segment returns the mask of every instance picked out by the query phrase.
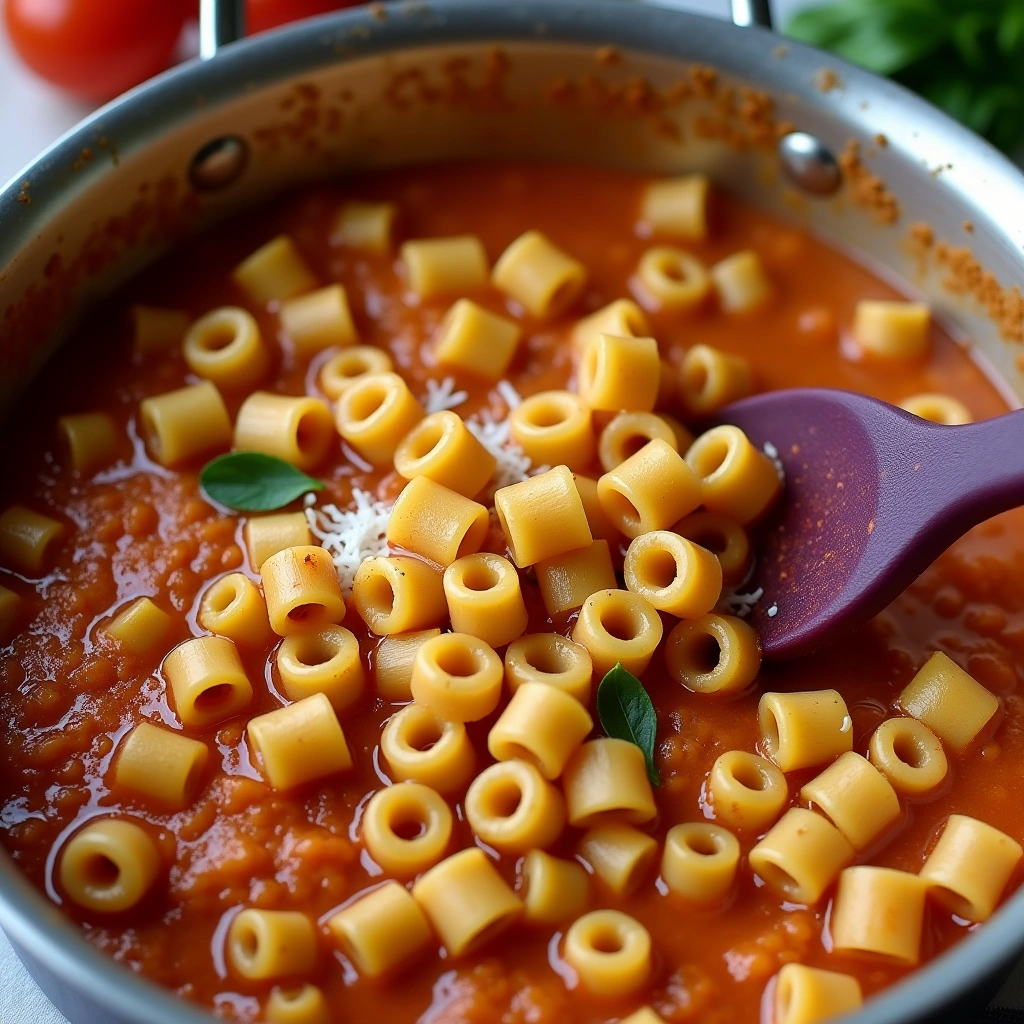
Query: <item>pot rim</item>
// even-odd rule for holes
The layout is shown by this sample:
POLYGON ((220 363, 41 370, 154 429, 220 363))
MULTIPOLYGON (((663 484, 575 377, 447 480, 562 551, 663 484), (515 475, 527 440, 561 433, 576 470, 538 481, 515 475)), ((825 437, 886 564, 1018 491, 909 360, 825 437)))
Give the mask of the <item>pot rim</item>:
MULTIPOLYGON (((909 91, 838 58, 787 39, 785 61, 771 56, 781 37, 757 28, 745 28, 677 9, 670 0, 558 0, 517 0, 501 5, 479 0, 436 0, 412 6, 405 0, 392 0, 383 18, 358 7, 311 19, 228 45, 212 61, 193 61, 170 70, 99 109, 60 138, 0 190, 0 286, 4 269, 61 211, 71 195, 83 192, 108 169, 97 159, 76 172, 70 169, 84 147, 93 147, 98 133, 111 138, 126 157, 193 116, 200 96, 207 109, 232 100, 253 86, 261 88, 320 68, 396 50, 463 43, 545 42, 595 47, 612 43, 624 50, 683 60, 672 39, 697 35, 708 42, 707 62, 747 80, 757 68, 757 84, 773 94, 792 93, 839 121, 888 134, 894 144, 936 166, 936 156, 954 154, 958 163, 943 179, 1000 230, 1018 255, 1024 246, 1024 214, 1007 216, 1014 209, 1024 212, 1024 175, 1001 152, 909 91), (840 72, 847 96, 822 93, 812 85, 812 76, 826 66, 840 72), (849 93, 871 104, 857 115, 849 93), (21 198, 23 181, 31 182, 31 204, 21 198), (336 51, 342 41, 350 48, 343 56, 336 51)), ((211 1017, 160 986, 129 971, 87 942, 5 856, 0 863, 0 924, 17 949, 66 986, 114 1013, 132 1013, 147 1024, 209 1024, 211 1017)), ((1008 964, 1024 945, 1024 888, 988 923, 944 954, 875 998, 849 1020, 850 1024, 888 1024, 917 1019, 957 998, 986 975, 1008 964)))

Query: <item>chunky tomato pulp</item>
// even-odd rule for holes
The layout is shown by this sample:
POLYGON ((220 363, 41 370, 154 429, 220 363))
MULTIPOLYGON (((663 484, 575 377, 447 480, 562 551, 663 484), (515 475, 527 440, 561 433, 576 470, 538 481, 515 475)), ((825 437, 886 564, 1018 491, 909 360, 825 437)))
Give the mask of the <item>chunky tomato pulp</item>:
MULTIPOLYGON (((347 288, 362 341, 388 349, 416 395, 449 372, 430 363, 430 339, 452 299, 411 302, 392 256, 375 256, 330 246, 328 226, 341 198, 390 199, 399 205, 403 238, 477 233, 492 260, 521 232, 535 227, 586 264, 591 278, 580 304, 552 323, 523 318, 524 340, 507 376, 522 395, 565 386, 574 369, 567 336, 578 316, 630 293, 630 279, 648 242, 634 230, 644 180, 604 170, 546 165, 464 164, 402 170, 299 193, 209 232, 172 255, 95 313, 38 380, 16 416, 15 442, 7 446, 3 497, 60 519, 68 528, 45 579, 1 578, 25 600, 23 627, 0 656, 4 770, 0 775, 0 838, 23 872, 77 921, 90 941, 133 969, 234 1021, 258 1020, 270 985, 235 978, 225 964, 222 941, 231 915, 239 906, 304 910, 319 919, 379 879, 379 870, 360 847, 359 810, 387 776, 377 752, 381 727, 396 708, 368 693, 341 721, 355 760, 355 770, 286 794, 266 786, 244 735, 247 718, 281 705, 270 647, 243 655, 256 695, 246 714, 194 735, 212 752, 198 801, 182 813, 164 814, 113 785, 112 762, 119 740, 143 718, 180 729, 155 657, 147 661, 124 652, 97 627, 128 599, 145 594, 174 616, 174 643, 200 632, 195 613, 207 582, 239 568, 258 580, 243 551, 242 518, 211 506, 198 489, 199 464, 171 473, 152 464, 137 439, 138 401, 193 381, 178 350, 145 362, 131 356, 126 311, 132 301, 185 309, 193 318, 219 305, 247 305, 229 273, 240 260, 277 233, 288 232, 323 283, 339 281, 347 288), (62 843, 90 818, 113 812, 146 824, 162 851, 165 871, 142 906, 108 919, 79 909, 61 892, 55 869, 62 843), (108 410, 123 429, 122 461, 91 479, 75 478, 56 452, 53 421, 63 413, 108 410)), ((673 824, 713 816, 703 792, 714 759, 727 749, 757 749, 757 699, 761 690, 837 688, 851 710, 857 751, 932 650, 943 650, 1000 698, 1005 712, 999 729, 978 748, 954 757, 941 790, 906 806, 901 823, 861 860, 916 872, 950 812, 969 814, 1024 839, 1024 811, 1013 795, 1024 767, 1024 714, 1018 660, 1024 653, 1024 512, 1012 512, 977 528, 939 559, 898 601, 855 635, 797 664, 764 667, 752 694, 723 701, 687 692, 667 675, 659 652, 643 677, 657 710, 658 838, 673 824)), ((340 1020, 599 1024, 648 1003, 667 1020, 727 1024, 758 1020, 766 981, 790 960, 856 974, 867 995, 895 982, 906 969, 838 957, 827 950, 827 898, 813 909, 790 905, 759 882, 743 862, 728 905, 705 911, 685 909, 651 877, 628 900, 602 895, 593 905, 619 906, 642 922, 652 934, 657 960, 650 988, 619 1006, 566 989, 555 929, 515 928, 459 963, 433 951, 389 984, 366 983, 340 962, 324 932, 317 976, 340 1020)), ((709 242, 685 246, 708 263, 741 249, 757 250, 776 289, 772 303, 745 317, 708 309, 685 316, 651 312, 652 331, 670 362, 698 341, 750 359, 760 389, 813 385, 854 389, 897 403, 918 392, 947 392, 982 419, 1006 411, 1005 402, 964 350, 933 325, 928 358, 909 364, 861 359, 847 332, 858 299, 900 297, 869 272, 795 228, 783 225, 728 196, 716 196, 709 242)), ((394 472, 366 472, 345 458, 339 443, 318 473, 328 485, 320 499, 344 506, 354 485, 391 499, 402 485, 394 472)), ((261 386, 292 395, 315 389, 316 371, 280 353, 276 313, 252 309, 278 357, 261 386)), ((926 918, 923 958, 932 958, 964 937, 971 928, 933 905, 926 918)), ((468 377, 457 378, 470 395, 458 412, 507 412, 499 393, 468 377)), ((532 632, 571 629, 572 618, 550 623, 529 574, 523 574, 532 632)), ((344 625, 355 631, 371 667, 376 642, 350 606, 344 625)), ((483 766, 491 718, 469 727, 483 766)), ((457 812, 452 850, 473 844, 473 836, 457 812)), ((570 857, 579 834, 569 828, 553 851, 570 857)), ((517 858, 498 857, 497 868, 514 885, 517 858)), ((487 290, 478 301, 502 311, 501 294, 487 290)), ((790 776, 792 796, 814 771, 790 776)), ((224 394, 233 415, 245 394, 224 394)), ((489 546, 505 551, 500 533, 489 546)))

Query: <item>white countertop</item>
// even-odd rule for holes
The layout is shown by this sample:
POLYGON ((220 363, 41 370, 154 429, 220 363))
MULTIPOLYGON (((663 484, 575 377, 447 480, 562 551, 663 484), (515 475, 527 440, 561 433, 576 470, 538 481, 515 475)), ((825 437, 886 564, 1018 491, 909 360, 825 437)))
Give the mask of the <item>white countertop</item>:
MULTIPOLYGON (((35 156, 89 112, 89 107, 68 97, 35 78, 17 63, 4 32, 0 27, 0 185, 18 174, 35 156)), ((66 1024, 65 1020, 49 1003, 21 965, 4 935, 0 931, 0 1023, 5 1024, 66 1024)), ((1022 964, 995 1000, 994 1005, 1024 1007, 1024 964, 1022 964)), ((680 6, 724 16, 727 9, 727 0, 680 0, 680 6)), ((775 0, 773 7, 784 18, 786 13, 806 4, 808 0, 775 0)))

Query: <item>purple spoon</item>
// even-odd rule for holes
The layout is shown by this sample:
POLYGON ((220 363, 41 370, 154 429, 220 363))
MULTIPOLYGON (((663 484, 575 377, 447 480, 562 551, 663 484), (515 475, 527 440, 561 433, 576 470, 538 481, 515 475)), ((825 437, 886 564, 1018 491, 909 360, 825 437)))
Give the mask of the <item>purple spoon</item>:
POLYGON ((1024 503, 1024 410, 964 426, 940 426, 861 394, 829 389, 795 389, 767 393, 731 405, 718 412, 715 421, 739 425, 757 446, 774 445, 785 468, 786 486, 778 507, 757 532, 755 569, 743 592, 764 588, 748 619, 760 634, 766 659, 781 660, 804 655, 868 620, 892 601, 951 543, 985 519, 1024 503))

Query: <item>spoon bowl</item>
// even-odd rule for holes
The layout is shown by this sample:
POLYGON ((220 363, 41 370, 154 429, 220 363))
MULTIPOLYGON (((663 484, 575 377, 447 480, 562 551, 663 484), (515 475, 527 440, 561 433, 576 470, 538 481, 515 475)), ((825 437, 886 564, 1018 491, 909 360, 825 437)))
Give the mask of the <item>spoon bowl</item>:
POLYGON ((757 561, 744 592, 764 591, 751 608, 749 620, 760 634, 766 660, 783 660, 807 654, 870 619, 900 594, 949 545, 981 521, 1024 502, 1024 409, 994 419, 960 426, 937 425, 874 398, 839 390, 794 388, 760 395, 722 408, 715 420, 739 426, 758 447, 778 454, 787 481, 779 504, 757 531, 757 561))

